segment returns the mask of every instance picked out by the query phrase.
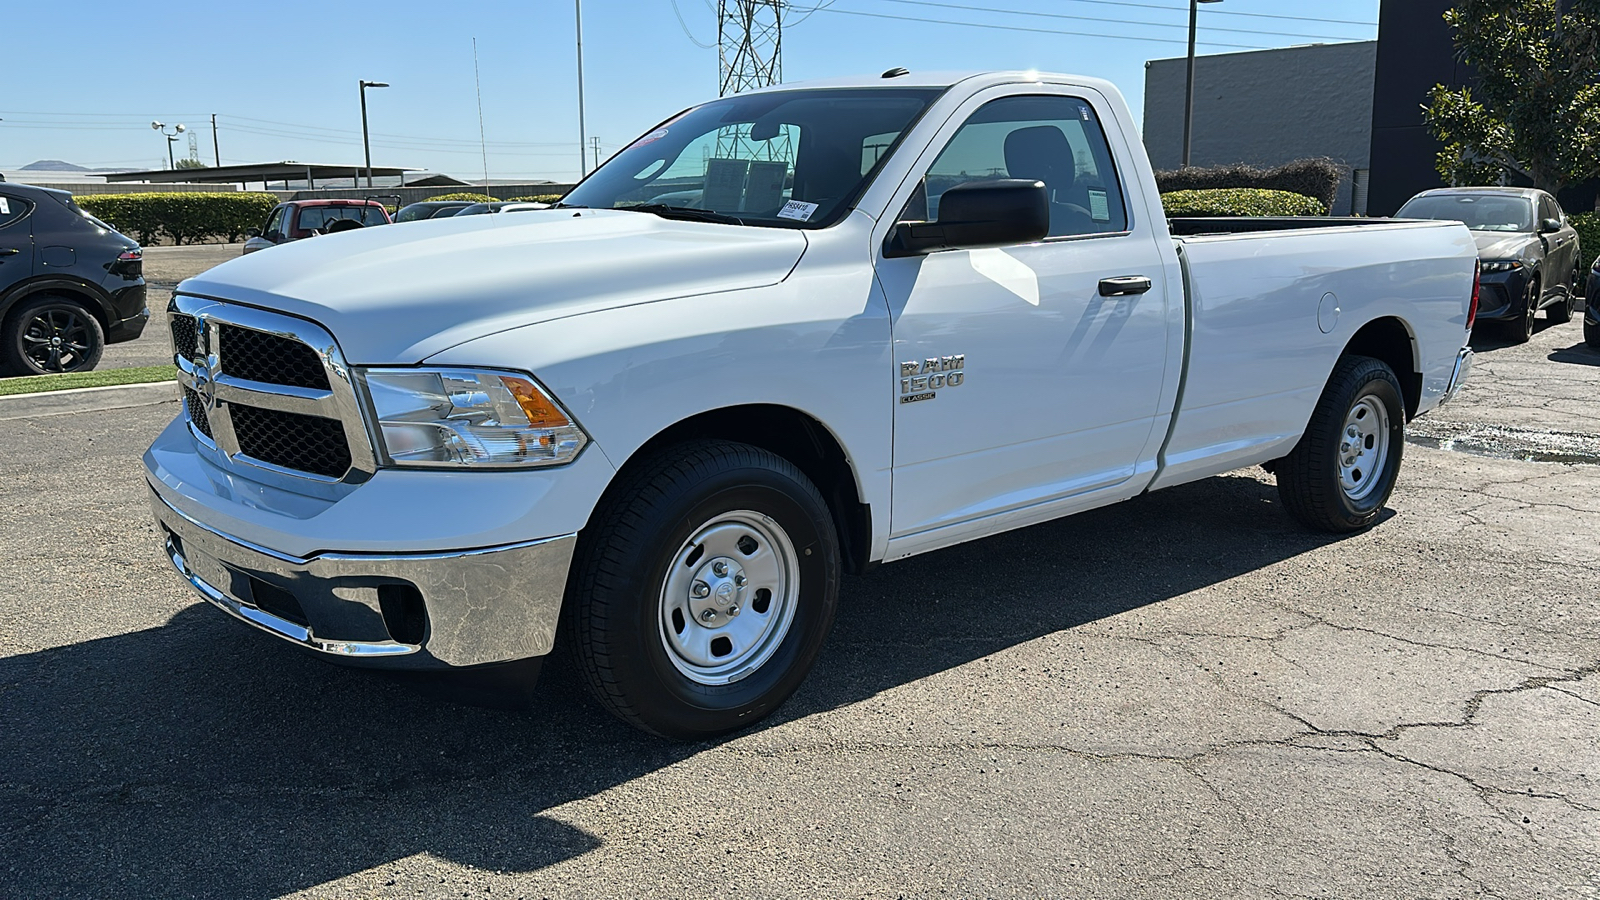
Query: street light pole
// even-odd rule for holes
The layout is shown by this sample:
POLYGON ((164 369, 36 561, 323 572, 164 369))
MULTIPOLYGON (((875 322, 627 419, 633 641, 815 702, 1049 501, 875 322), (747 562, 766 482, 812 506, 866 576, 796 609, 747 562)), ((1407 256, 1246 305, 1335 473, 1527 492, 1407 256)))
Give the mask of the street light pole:
POLYGON ((1181 167, 1188 168, 1191 163, 1191 149, 1197 29, 1197 16, 1199 3, 1214 3, 1222 0, 1191 0, 1188 41, 1186 88, 1181 167))
POLYGON ((361 104, 363 144, 364 145, 366 177, 367 187, 372 189, 372 177, 370 147, 368 128, 367 106, 365 99, 365 89, 370 88, 387 88, 390 84, 382 82, 371 82, 363 80, 359 81, 361 104))
POLYGON ((167 133, 165 124, 158 121, 152 121, 151 128, 161 133, 166 139, 169 158, 169 170, 175 169, 175 160, 172 145, 186 129, 185 125, 181 124, 174 125, 174 132, 167 133))
POLYGON ((580 132, 579 152, 580 162, 580 180, 587 175, 586 147, 588 143, 585 130, 582 42, 581 11, 581 0, 575 0, 576 47, 577 57, 578 112, 580 132))

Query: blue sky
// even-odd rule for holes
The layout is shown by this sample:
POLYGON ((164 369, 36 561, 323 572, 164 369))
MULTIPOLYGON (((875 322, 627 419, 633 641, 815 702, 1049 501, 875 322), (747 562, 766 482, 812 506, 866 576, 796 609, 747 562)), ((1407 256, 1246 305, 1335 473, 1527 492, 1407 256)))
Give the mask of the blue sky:
MULTIPOLYGON (((199 135, 200 159, 212 162, 210 114, 217 113, 223 164, 291 160, 350 164, 361 160, 358 80, 388 81, 393 87, 368 92, 374 164, 416 166, 475 180, 483 176, 471 41, 476 36, 490 177, 569 179, 577 174, 578 134, 572 0, 465 0, 455 3, 278 0, 271 5, 175 2, 130 6, 124 1, 7 5, 4 31, 25 39, 4 41, 8 89, 0 93, 0 170, 51 157, 91 166, 165 167, 166 146, 149 122, 183 123, 199 135)), ((1105 77, 1117 84, 1140 114, 1145 60, 1185 54, 1187 0, 836 0, 808 15, 805 11, 830 0, 792 0, 782 58, 785 81, 880 71, 896 65, 919 69, 1032 68, 1105 77)), ((583 0, 587 130, 607 155, 666 115, 716 95, 718 70, 716 39, 715 1, 663 0, 583 0)), ((1322 0, 1316 4, 1261 0, 1225 0, 1200 7, 1200 53, 1375 37, 1379 0, 1322 0)))

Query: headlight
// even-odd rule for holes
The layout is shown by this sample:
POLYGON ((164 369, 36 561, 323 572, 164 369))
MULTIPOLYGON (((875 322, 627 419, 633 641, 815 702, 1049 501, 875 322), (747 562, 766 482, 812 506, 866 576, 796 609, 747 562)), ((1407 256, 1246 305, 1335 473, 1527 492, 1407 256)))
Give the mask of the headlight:
POLYGON ((361 374, 376 417, 381 454, 386 463, 401 466, 464 466, 505 467, 558 465, 574 460, 589 438, 530 376, 513 373, 464 369, 365 369, 361 374))
POLYGON ((1515 260, 1502 260, 1500 261, 1486 261, 1482 263, 1482 272, 1486 274, 1490 273, 1503 272, 1515 270, 1522 268, 1522 262, 1515 260))

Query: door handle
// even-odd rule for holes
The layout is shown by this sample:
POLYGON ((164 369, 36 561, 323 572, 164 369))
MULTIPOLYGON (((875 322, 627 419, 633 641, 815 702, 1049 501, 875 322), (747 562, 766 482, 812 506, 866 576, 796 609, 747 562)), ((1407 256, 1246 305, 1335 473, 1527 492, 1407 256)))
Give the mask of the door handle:
POLYGON ((20 250, 13 248, 0 248, 0 257, 19 255, 20 250))
POLYGON ((1102 279, 1098 287, 1100 295, 1106 297, 1129 296, 1144 294, 1152 289, 1153 285, 1152 281, 1149 277, 1141 276, 1122 276, 1102 279))

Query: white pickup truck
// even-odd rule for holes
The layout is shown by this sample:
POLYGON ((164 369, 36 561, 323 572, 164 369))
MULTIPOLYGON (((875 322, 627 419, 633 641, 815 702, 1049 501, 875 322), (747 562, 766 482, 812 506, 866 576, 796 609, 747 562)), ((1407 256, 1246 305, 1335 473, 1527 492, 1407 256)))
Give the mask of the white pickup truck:
POLYGON ((145 454, 153 508, 174 567, 207 600, 243 620, 331 659, 401 669, 529 674, 562 634, 599 702, 622 719, 663 736, 703 739, 770 714, 804 679, 829 631, 843 574, 1250 465, 1276 472, 1285 511, 1308 528, 1347 533, 1373 524, 1395 485, 1408 421, 1447 400, 1466 377, 1477 283, 1474 238, 1460 223, 1324 219, 1167 221, 1127 106, 1108 82, 1030 72, 943 75, 892 71, 882 76, 797 84, 723 98, 683 111, 636 140, 549 210, 352 231, 233 260, 180 285, 169 308, 184 410, 145 454))

